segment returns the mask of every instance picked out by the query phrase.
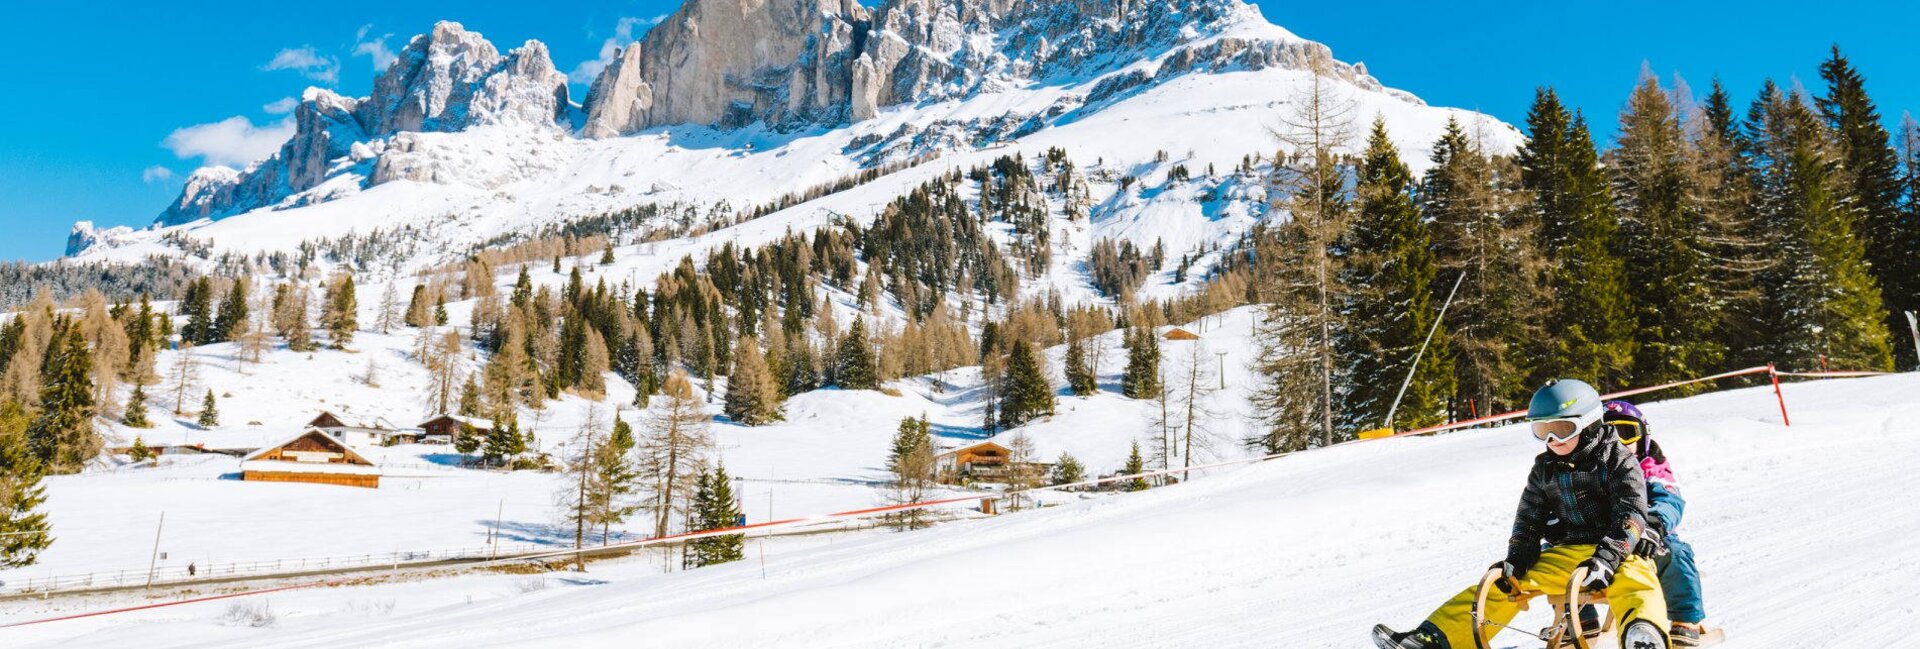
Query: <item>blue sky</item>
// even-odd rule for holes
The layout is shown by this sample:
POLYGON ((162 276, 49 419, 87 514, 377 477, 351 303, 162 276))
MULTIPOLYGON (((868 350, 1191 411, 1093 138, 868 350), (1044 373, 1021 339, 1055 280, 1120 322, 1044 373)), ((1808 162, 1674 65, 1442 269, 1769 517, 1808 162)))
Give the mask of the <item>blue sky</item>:
MULTIPOLYGON (((48 260, 59 254, 72 221, 145 225, 177 194, 185 176, 205 162, 238 162, 252 152, 273 149, 286 129, 283 101, 313 84, 360 96, 369 90, 377 61, 441 18, 460 21, 506 50, 529 38, 547 42, 561 71, 574 71, 599 57, 610 40, 643 34, 649 21, 672 11, 678 1, 549 3, 334 1, 323 4, 240 2, 166 3, 140 2, 10 3, 0 11, 0 41, 9 44, 8 60, 0 71, 0 217, 0 259, 48 260)), ((1365 62, 1384 83, 1413 92, 1433 104, 1475 108, 1518 124, 1537 85, 1552 85, 1610 138, 1615 115, 1644 65, 1664 77, 1681 73, 1701 93, 1717 74, 1743 107, 1767 76, 1787 83, 1796 77, 1818 92, 1817 65, 1836 41, 1868 78, 1869 89, 1890 121, 1920 106, 1920 51, 1907 40, 1920 20, 1920 5, 1907 0, 1876 0, 1826 4, 1846 11, 1808 11, 1804 3, 1775 0, 1668 2, 1637 0, 1569 4, 1503 0, 1465 4, 1405 1, 1289 2, 1258 0, 1268 18, 1304 37, 1329 44, 1339 59, 1365 62)), ((577 83, 575 101, 585 95, 585 83, 577 83)))

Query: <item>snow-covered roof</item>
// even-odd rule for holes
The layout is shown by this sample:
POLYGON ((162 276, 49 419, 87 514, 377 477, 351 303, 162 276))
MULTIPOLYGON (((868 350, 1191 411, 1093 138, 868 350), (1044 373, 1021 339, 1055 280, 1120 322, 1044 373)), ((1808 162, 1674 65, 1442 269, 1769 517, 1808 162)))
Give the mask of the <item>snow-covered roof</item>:
POLYGON ((1011 451, 1007 447, 991 441, 981 441, 975 443, 957 447, 939 453, 937 457, 956 455, 963 452, 984 447, 992 447, 1004 452, 1011 451))
POLYGON ((417 425, 423 428, 429 423, 444 418, 453 420, 481 430, 491 430, 494 426, 490 420, 479 418, 447 413, 442 413, 433 416, 417 425))
POLYGON ((395 430, 383 428, 355 426, 339 426, 337 427, 326 427, 318 429, 323 431, 332 432, 336 431, 361 433, 380 436, 394 436, 396 435, 407 436, 418 434, 414 432, 395 430))
POLYGON ((243 463, 260 462, 272 462, 276 465, 299 465, 304 467, 323 466, 318 463, 306 463, 271 460, 262 460, 261 456, 290 444, 304 437, 314 435, 332 445, 339 447, 346 456, 368 465, 361 468, 372 468, 373 462, 344 441, 327 434, 325 430, 317 428, 307 428, 300 433, 276 443, 264 446, 242 458, 243 463))
POLYGON ((380 467, 352 464, 311 462, 299 462, 251 459, 242 461, 241 470, 281 472, 348 474, 365 475, 381 475, 380 467))

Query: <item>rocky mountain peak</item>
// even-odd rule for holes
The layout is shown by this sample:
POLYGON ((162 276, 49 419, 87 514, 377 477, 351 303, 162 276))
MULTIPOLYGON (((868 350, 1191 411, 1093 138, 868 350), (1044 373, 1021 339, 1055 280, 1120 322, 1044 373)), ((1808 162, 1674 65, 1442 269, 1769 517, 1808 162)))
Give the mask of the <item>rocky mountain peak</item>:
POLYGON ((368 133, 379 137, 400 132, 446 132, 463 130, 474 125, 508 122, 551 125, 561 122, 568 106, 565 76, 555 69, 544 45, 534 40, 504 56, 480 34, 468 31, 457 22, 441 21, 428 34, 414 37, 388 68, 375 81, 372 96, 362 103, 356 117, 368 133))

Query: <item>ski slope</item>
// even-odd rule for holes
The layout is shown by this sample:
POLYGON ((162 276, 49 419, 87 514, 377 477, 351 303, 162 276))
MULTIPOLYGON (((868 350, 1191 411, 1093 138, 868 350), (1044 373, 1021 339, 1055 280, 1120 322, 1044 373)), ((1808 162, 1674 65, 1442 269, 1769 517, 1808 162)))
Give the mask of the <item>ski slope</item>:
MULTIPOLYGON (((1516 426, 1437 436, 1348 445, 1220 472, 1177 486, 904 533, 876 533, 765 557, 717 567, 665 574, 644 560, 595 565, 586 575, 493 575, 275 594, 245 605, 272 612, 269 625, 254 628, 222 602, 2 630, 0 644, 11 647, 522 647, 662 646, 667 647, 1357 647, 1375 621, 1407 627, 1498 559, 1527 465, 1540 446, 1516 426)), ((1908 600, 1920 572, 1906 542, 1920 533, 1920 513, 1902 495, 1920 487, 1913 461, 1920 449, 1920 375, 1787 384, 1793 427, 1783 427, 1770 388, 1741 389, 1655 404, 1645 408, 1678 473, 1691 506, 1680 531, 1699 551, 1711 621, 1729 628, 1729 647, 1903 647, 1919 615, 1908 600)), ((100 606, 56 601, 0 604, 0 618, 15 620, 100 606)), ((1519 635, 1504 635, 1501 647, 1529 647, 1519 635)))

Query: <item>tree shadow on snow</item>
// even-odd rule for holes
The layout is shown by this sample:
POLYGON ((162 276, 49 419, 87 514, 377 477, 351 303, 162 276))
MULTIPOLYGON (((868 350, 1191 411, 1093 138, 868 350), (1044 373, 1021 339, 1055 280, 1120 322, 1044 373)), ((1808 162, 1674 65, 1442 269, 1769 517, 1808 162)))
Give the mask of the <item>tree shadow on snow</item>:
POLYGON ((463 468, 471 465, 475 458, 469 455, 454 453, 430 453, 419 456, 430 463, 437 465, 463 468))
MULTIPOLYGON (((518 521, 500 521, 499 538, 502 542, 532 543, 547 545, 563 545, 571 546, 573 539, 573 530, 571 526, 564 527, 556 524, 522 522, 518 521)), ((481 527, 482 534, 494 525, 494 520, 487 519, 474 521, 481 527)))
POLYGON ((990 436, 980 427, 957 426, 948 424, 930 423, 932 435, 943 438, 976 441, 988 439, 990 436))

